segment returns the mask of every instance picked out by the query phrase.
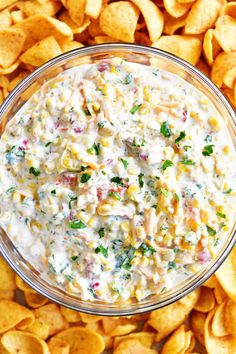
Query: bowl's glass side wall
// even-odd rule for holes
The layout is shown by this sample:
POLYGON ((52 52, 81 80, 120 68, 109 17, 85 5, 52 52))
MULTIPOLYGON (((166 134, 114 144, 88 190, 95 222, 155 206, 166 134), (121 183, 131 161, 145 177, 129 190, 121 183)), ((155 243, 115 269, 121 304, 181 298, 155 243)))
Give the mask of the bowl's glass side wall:
MULTIPOLYGON (((129 61, 147 65, 152 65, 157 69, 161 69, 169 71, 181 77, 204 93, 212 102, 228 126, 234 143, 236 142, 235 129, 235 116, 233 111, 229 104, 222 94, 218 91, 212 83, 200 73, 181 60, 170 55, 151 48, 138 46, 116 44, 82 48, 65 54, 47 63, 38 69, 21 83, 16 88, 10 95, 0 108, 0 135, 4 130, 6 122, 11 119, 24 103, 41 87, 43 83, 56 76, 65 70, 83 64, 94 63, 101 60, 105 60, 117 56, 129 61)), ((39 273, 20 255, 2 228, 0 228, 0 250, 8 262, 17 273, 30 285, 37 291, 52 300, 74 309, 94 314, 119 315, 135 314, 156 309, 175 301, 193 290, 209 277, 218 267, 226 257, 235 242, 235 235, 236 225, 234 225, 227 241, 220 251, 216 261, 210 263, 209 266, 179 285, 172 291, 158 295, 153 295, 139 302, 135 300, 123 303, 109 304, 97 301, 93 302, 87 301, 83 301, 74 296, 63 291, 47 283, 41 278, 39 273)))

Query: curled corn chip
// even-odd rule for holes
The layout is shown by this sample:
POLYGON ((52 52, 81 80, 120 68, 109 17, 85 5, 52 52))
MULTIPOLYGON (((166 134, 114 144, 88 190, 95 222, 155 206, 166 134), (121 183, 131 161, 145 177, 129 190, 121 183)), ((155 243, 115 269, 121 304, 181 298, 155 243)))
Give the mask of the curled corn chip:
MULTIPOLYGON (((211 77, 212 81, 220 88, 222 87, 224 78, 227 72, 236 66, 236 52, 225 53, 223 52, 218 55, 215 60, 212 66, 211 77)), ((235 286, 236 282, 236 275, 235 277, 236 269, 236 264, 234 265, 231 261, 231 256, 230 256, 225 263, 219 270, 219 272, 216 272, 216 275, 221 284, 223 285, 224 279, 223 280, 224 275, 221 269, 224 269, 227 277, 230 276, 229 272, 230 272, 232 276, 234 275, 234 278, 230 277, 227 280, 232 279, 231 281, 235 286)), ((236 298, 236 291, 235 293, 235 300, 236 298)), ((231 288, 230 284, 229 287, 231 288)))
MULTIPOLYGON (((230 254, 223 264, 221 266, 216 273, 216 276, 224 290, 231 299, 236 302, 236 247, 234 247, 230 254)), ((234 54, 235 55, 232 59, 236 60, 236 53, 228 53, 228 54, 223 53, 223 55, 227 56, 227 62, 228 62, 230 54, 234 54)))
POLYGON ((24 294, 27 305, 33 308, 37 308, 44 305, 48 302, 48 299, 39 294, 35 292, 25 291, 24 294))
POLYGON ((208 29, 213 27, 215 23, 221 8, 224 3, 224 0, 197 0, 193 5, 186 19, 185 32, 185 34, 198 34, 203 33, 208 29))
POLYGON ((136 27, 139 15, 139 11, 137 7, 131 3, 127 1, 120 1, 115 3, 112 3, 105 7, 100 16, 100 24, 101 30, 109 36, 119 40, 130 42, 134 42, 134 34, 136 27))
POLYGON ((32 293, 36 292, 27 284, 17 275, 16 276, 16 284, 17 288, 25 292, 29 291, 30 292, 34 292, 32 293))
POLYGON ((102 325, 101 321, 97 322, 89 323, 86 324, 86 328, 90 329, 101 335, 104 341, 105 347, 105 349, 111 349, 113 346, 113 337, 106 335, 105 334, 102 325))
POLYGON ((67 11, 64 11, 59 17, 60 20, 65 23, 70 27, 74 34, 79 34, 86 30, 86 28, 90 25, 91 21, 90 21, 89 17, 85 17, 84 20, 84 22, 79 26, 72 20, 67 11))
POLYGON ((49 327, 49 335, 52 335, 68 327, 68 324, 63 317, 57 305, 55 304, 49 304, 41 307, 35 310, 34 309, 35 318, 39 320, 41 322, 48 325, 49 327))
POLYGON ((62 54, 62 51, 59 45, 56 40, 53 36, 51 36, 43 39, 30 48, 25 52, 21 55, 20 60, 23 62, 37 67, 41 65, 47 61, 57 56, 58 55, 62 54))
POLYGON ((48 338, 49 334, 49 325, 40 321, 41 320, 35 319, 35 321, 29 326, 25 328, 25 331, 36 335, 42 339, 45 340, 48 338))
POLYGON ((17 11, 12 11, 11 13, 11 17, 14 24, 15 24, 22 21, 26 18, 22 10, 15 10, 17 11))
POLYGON ((14 354, 50 354, 47 344, 43 340, 36 336, 32 334, 26 332, 14 331, 9 331, 2 336, 1 341, 1 342, 3 346, 9 353, 14 354))
POLYGON ((197 302, 194 307, 195 310, 202 312, 208 312, 214 308, 215 304, 215 298, 213 292, 214 291, 209 288, 205 287, 201 287, 201 291, 200 296, 197 302))
POLYGON ((164 27, 163 31, 165 34, 172 35, 179 29, 183 27, 185 25, 186 15, 180 16, 182 17, 174 18, 174 17, 170 15, 165 11, 164 14, 164 27))
POLYGON ((19 329, 23 329, 33 323, 34 319, 34 315, 32 311, 21 305, 15 302, 7 300, 1 300, 0 303, 0 333, 2 333, 6 331, 15 327, 19 329))
POLYGON ((210 77, 210 69, 208 65, 207 66, 206 62, 201 59, 200 59, 197 64, 196 67, 201 71, 208 77, 210 77))
POLYGON ((213 29, 209 29, 205 34, 203 44, 203 49, 204 55, 207 61, 210 66, 212 65, 215 57, 219 54, 221 49, 219 44, 214 35, 214 31, 213 29))
POLYGON ((231 331, 227 331, 225 324, 225 306, 226 300, 219 305, 215 307, 215 311, 212 320, 212 333, 213 335, 218 337, 225 336, 231 333, 229 332, 231 331))
POLYGON ((204 346, 205 345, 204 340, 204 327, 206 316, 206 314, 204 313, 193 310, 191 313, 190 321, 190 325, 193 332, 199 342, 200 343, 204 346))
POLYGON ((104 317, 102 321, 105 334, 112 336, 124 335, 129 333, 133 331, 137 328, 137 323, 133 323, 129 320, 124 318, 114 319, 115 318, 104 317))
POLYGON ((160 37, 163 29, 164 24, 164 20, 162 12, 159 9, 152 1, 148 0, 131 0, 140 10, 144 18, 149 34, 150 39, 153 43, 154 42, 160 37))
POLYGON ((227 299, 225 304, 224 311, 224 324, 227 332, 233 335, 234 336, 236 336, 236 303, 229 299, 227 299))
POLYGON ((164 0, 164 5, 167 12, 173 17, 177 18, 182 16, 186 14, 192 5, 191 3, 180 3, 179 1, 175 0, 164 0))
POLYGON ((69 354, 70 352, 70 345, 65 341, 59 338, 53 337, 49 340, 48 345, 50 352, 50 354, 69 354))
POLYGON ((97 20, 92 20, 88 28, 88 31, 91 37, 95 37, 97 36, 104 35, 104 33, 101 29, 99 23, 99 19, 95 19, 97 20))
POLYGON ((66 308, 62 306, 61 305, 60 310, 63 316, 66 320, 66 321, 74 323, 72 322, 79 322, 81 319, 80 313, 76 311, 66 308))
POLYGON ((229 2, 224 5, 221 9, 220 14, 220 16, 226 15, 233 16, 231 17, 236 18, 236 3, 235 1, 233 2, 229 2))
POLYGON ((80 43, 76 41, 64 41, 60 43, 60 46, 63 52, 63 53, 77 48, 83 47, 83 44, 80 43))
POLYGON ((72 19, 77 25, 81 26, 84 20, 86 1, 87 0, 65 0, 64 6, 68 9, 69 13, 69 14, 72 19))
POLYGON ((201 291, 197 289, 182 299, 182 303, 179 301, 165 307, 152 312, 150 315, 150 319, 147 322, 148 325, 154 328, 157 332, 156 341, 160 341, 176 329, 184 322, 196 303, 198 299, 201 291))
POLYGON ((226 15, 218 18, 216 22, 216 27, 214 31, 214 35, 216 38, 221 47, 225 52, 229 52, 234 51, 236 50, 236 17, 235 19, 230 16, 226 15))
POLYGON ((0 0, 0 10, 6 8, 8 6, 9 6, 15 2, 15 0, 0 0))
POLYGON ((86 3, 85 10, 85 14, 95 19, 97 19, 102 9, 102 0, 87 0, 86 3))
POLYGON ((28 72, 24 71, 22 71, 13 79, 12 79, 7 87, 8 91, 11 92, 16 86, 18 84, 28 75, 28 72))
POLYGON ((0 30, 2 29, 6 29, 6 28, 11 26, 12 22, 12 20, 10 12, 7 10, 3 10, 5 11, 0 12, 0 30))
POLYGON ((0 30, 0 65, 4 68, 9 68, 17 59, 21 52, 23 48, 26 37, 24 32, 20 29, 8 28, 10 29, 0 30))
POLYGON ((215 275, 213 274, 203 285, 204 287, 215 288, 219 283, 215 275))
POLYGON ((146 332, 143 331, 143 332, 132 333, 127 335, 122 336, 118 336, 114 338, 114 348, 116 348, 123 340, 132 339, 138 340, 142 345, 148 348, 150 348, 151 347, 153 343, 155 338, 155 334, 154 333, 146 332))
POLYGON ((155 349, 151 349, 144 346, 137 340, 135 339, 128 339, 130 340, 125 340, 120 342, 116 349, 114 350, 113 354, 133 354, 133 353, 157 354, 157 352, 155 349))
POLYGON ((191 346, 192 350, 195 343, 195 342, 191 343, 194 339, 193 334, 190 330, 189 331, 186 325, 181 325, 168 339, 165 343, 162 349, 162 354, 175 354, 184 353, 189 350, 191 346))
POLYGON ((70 346, 70 354, 77 354, 81 352, 81 353, 86 354, 99 354, 104 350, 105 346, 104 341, 101 335, 100 335, 94 331, 87 328, 79 327, 71 327, 57 334, 56 337, 61 339, 68 343, 70 346))
POLYGON ((85 323, 93 323, 98 321, 100 320, 104 318, 101 316, 96 316, 83 313, 80 313, 81 320, 85 323))
MULTIPOLYGON (((11 291, 16 289, 15 274, 13 270, 11 268, 1 256, 0 257, 0 291, 11 291)), ((7 78, 3 77, 0 77, 0 86, 4 87, 8 87, 9 82, 7 78)))
POLYGON ((236 82, 236 66, 234 67, 227 72, 224 77, 224 81, 223 79, 225 85, 230 88, 233 89, 236 82))
POLYGON ((61 3, 57 1, 49 0, 50 1, 46 1, 43 3, 39 3, 35 1, 19 1, 17 5, 23 12, 28 17, 39 14, 50 16, 54 16, 60 9, 61 7, 61 3))
MULTIPOLYGON (((13 290, 0 290, 0 300, 14 300, 15 296, 15 291, 13 290)), ((1 94, 0 95, 0 104, 1 102, 1 94)), ((3 97, 2 100, 4 99, 3 97)), ((1 92, 1 89, 0 91, 1 92)))
POLYGON ((212 311, 208 313, 205 323, 204 327, 205 345, 208 353, 213 354, 213 353, 222 354, 229 353, 234 353, 236 346, 236 337, 234 337, 230 335, 221 337, 217 337, 213 335, 211 327, 212 327, 212 319, 214 315, 215 311, 216 310, 212 310, 212 311))
POLYGON ((193 36, 173 35, 171 36, 161 36, 158 41, 154 42, 152 46, 169 52, 173 54, 178 56, 194 65, 196 65, 200 57, 202 49, 202 45, 201 40, 198 39, 193 36))

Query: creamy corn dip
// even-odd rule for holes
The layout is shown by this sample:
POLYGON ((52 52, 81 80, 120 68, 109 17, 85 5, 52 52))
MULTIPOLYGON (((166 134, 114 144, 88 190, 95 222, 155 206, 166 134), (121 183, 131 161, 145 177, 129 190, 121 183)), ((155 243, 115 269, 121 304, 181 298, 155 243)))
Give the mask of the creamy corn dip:
POLYGON ((24 258, 38 270, 46 281, 76 295, 83 300, 102 300, 108 302, 123 301, 135 296, 140 301, 151 294, 161 293, 173 289, 177 284, 207 265, 214 258, 229 232, 234 216, 236 201, 235 148, 225 124, 208 99, 195 88, 173 74, 143 65, 125 62, 115 57, 115 59, 82 66, 68 70, 43 85, 18 112, 7 125, 0 142, 0 223, 24 258))

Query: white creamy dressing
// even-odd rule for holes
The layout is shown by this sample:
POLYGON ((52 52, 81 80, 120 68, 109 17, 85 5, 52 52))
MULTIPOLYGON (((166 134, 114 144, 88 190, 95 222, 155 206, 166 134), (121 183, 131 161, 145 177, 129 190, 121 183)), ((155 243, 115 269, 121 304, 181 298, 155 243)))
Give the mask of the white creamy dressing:
POLYGON ((236 162, 235 148, 222 118, 218 116, 210 101, 192 86, 175 75, 143 65, 129 63, 116 58, 111 61, 104 61, 67 70, 41 87, 7 125, 0 142, 0 223, 23 256, 38 270, 47 281, 72 293, 83 299, 98 299, 108 302, 126 300, 135 296, 139 301, 151 294, 173 289, 178 282, 193 274, 215 257, 229 231, 235 214, 236 190, 235 166, 236 162))

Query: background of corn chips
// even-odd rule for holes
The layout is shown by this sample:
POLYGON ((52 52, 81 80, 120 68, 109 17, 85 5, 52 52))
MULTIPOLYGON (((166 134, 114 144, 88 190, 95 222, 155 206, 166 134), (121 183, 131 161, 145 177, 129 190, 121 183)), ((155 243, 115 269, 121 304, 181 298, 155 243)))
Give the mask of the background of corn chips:
MULTIPOLYGON (((123 41, 148 45, 163 49, 177 55, 198 67, 221 89, 235 108, 236 106, 236 2, 223 0, 136 0, 124 1, 92 0, 34 0, 30 1, 0 0, 0 104, 19 82, 37 67, 55 56, 75 48, 90 44, 123 41)), ((53 304, 35 292, 16 276, 2 258, 0 258, 0 354, 14 353, 27 354, 97 354, 108 348, 115 354, 157 354, 156 343, 164 343, 159 351, 163 354, 184 354, 189 353, 236 354, 236 247, 218 272, 205 283, 202 287, 176 303, 146 315, 121 318, 108 318, 81 314, 53 304), (22 295, 24 307, 13 300, 19 299, 19 291, 22 295)))

